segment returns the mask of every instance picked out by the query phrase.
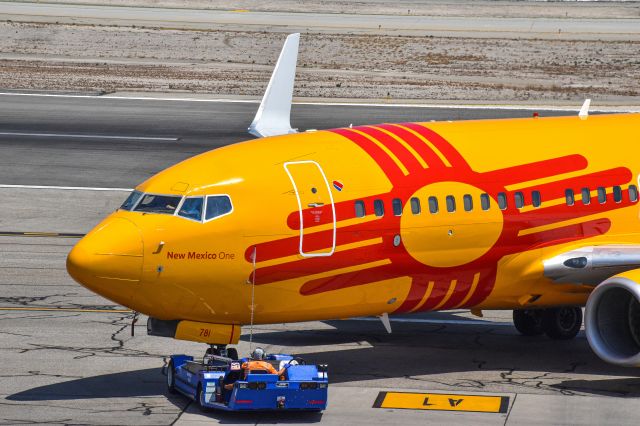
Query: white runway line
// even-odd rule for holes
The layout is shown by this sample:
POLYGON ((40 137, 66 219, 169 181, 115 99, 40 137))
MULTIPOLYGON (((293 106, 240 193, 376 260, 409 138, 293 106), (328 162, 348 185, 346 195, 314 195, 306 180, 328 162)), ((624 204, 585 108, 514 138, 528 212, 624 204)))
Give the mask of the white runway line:
MULTIPOLYGON (((550 111, 558 111, 579 112, 580 105, 571 106, 519 105, 489 105, 491 104, 477 105, 445 104, 412 104, 390 103, 342 102, 320 102, 294 101, 293 105, 336 106, 375 107, 404 108, 423 108, 446 109, 513 110, 550 111)), ((152 101, 197 102, 226 103, 242 103, 259 104, 261 100, 241 99, 213 98, 204 99, 200 98, 185 98, 163 97, 141 96, 112 96, 57 94, 31 93, 0 92, 0 96, 20 96, 43 97, 100 99, 105 100, 129 100, 152 101)), ((590 112, 640 112, 640 108, 636 106, 625 107, 621 106, 617 107, 590 108, 590 112)))
POLYGON ((82 187, 60 186, 54 186, 32 185, 20 185, 0 184, 0 188, 27 189, 37 189, 60 190, 75 190, 98 191, 109 191, 130 192, 134 189, 124 188, 116 188, 94 187, 82 187))
MULTIPOLYGON (((513 324, 509 322, 494 322, 490 321, 468 320, 456 320, 434 319, 423 319, 415 318, 417 319, 405 318, 396 318, 390 317, 390 322, 407 323, 415 323, 438 324, 465 325, 473 325, 513 327, 513 324)), ((356 317, 358 318, 354 318, 346 319, 346 321, 367 321, 380 322, 379 318, 356 317)))
POLYGON ((120 135, 101 135, 79 134, 49 133, 25 132, 0 132, 0 136, 19 136, 42 137, 55 137, 76 138, 99 139, 131 140, 167 141, 177 141, 179 138, 155 137, 132 136, 120 135))

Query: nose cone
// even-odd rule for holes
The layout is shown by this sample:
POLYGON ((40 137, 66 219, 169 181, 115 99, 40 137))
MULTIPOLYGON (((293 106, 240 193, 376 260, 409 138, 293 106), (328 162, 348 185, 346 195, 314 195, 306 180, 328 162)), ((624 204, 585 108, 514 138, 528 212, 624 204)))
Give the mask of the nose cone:
POLYGON ((127 219, 119 218, 108 218, 76 244, 67 257, 67 271, 74 280, 91 290, 117 303, 131 307, 138 286, 141 278, 143 262, 143 242, 141 233, 137 226, 127 219))

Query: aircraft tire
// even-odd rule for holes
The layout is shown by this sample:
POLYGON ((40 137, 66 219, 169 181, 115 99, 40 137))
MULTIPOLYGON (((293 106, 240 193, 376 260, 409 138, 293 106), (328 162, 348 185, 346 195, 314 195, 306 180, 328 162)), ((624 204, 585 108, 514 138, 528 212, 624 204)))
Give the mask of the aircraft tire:
POLYGON ((204 406, 204 394, 203 389, 201 384, 199 383, 197 388, 196 399, 197 404, 199 409, 202 411, 207 411, 207 407, 204 406))
POLYGON ((167 377, 167 384, 168 392, 172 394, 176 392, 175 385, 175 370, 173 362, 173 360, 171 360, 168 365, 166 373, 167 377))
POLYGON ((228 348, 227 351, 227 357, 233 360, 237 360, 239 359, 237 349, 235 348, 228 348))
POLYGON ((542 326, 543 310, 527 309, 518 309, 513 311, 513 320, 515 328, 517 329, 519 333, 525 336, 537 336, 544 333, 542 326))
POLYGON ((561 307, 545 309, 542 318, 542 328, 547 336, 555 340, 569 340, 574 338, 580 330, 582 323, 583 316, 581 307, 561 307))

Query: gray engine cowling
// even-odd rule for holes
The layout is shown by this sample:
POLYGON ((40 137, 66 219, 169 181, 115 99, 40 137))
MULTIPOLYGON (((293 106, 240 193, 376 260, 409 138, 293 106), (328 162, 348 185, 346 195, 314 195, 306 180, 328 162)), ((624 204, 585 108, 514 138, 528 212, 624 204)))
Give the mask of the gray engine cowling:
POLYGON ((640 367, 640 284, 636 280, 628 278, 628 275, 640 275, 636 270, 625 276, 615 276, 606 280, 595 288, 588 299, 585 311, 585 329, 588 341, 592 349, 601 359, 612 364, 630 367, 640 367))

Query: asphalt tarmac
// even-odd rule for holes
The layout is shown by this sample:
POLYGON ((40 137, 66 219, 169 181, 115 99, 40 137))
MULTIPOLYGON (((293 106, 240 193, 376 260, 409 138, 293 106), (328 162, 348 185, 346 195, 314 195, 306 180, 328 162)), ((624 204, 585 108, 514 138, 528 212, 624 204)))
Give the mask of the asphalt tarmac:
POLYGON ((325 32, 378 33, 384 32, 402 35, 434 35, 453 34, 470 37, 499 37, 552 38, 561 37, 582 40, 637 40, 640 35, 640 19, 633 16, 623 19, 592 18, 586 19, 538 17, 534 18, 500 17, 458 17, 331 13, 269 12, 254 12, 247 10, 206 10, 178 8, 81 5, 8 2, 3 2, 0 18, 20 22, 53 22, 98 25, 138 25, 156 27, 188 29, 232 28, 269 28, 273 30, 292 31, 306 31, 310 28, 325 32))
MULTIPOLYGON (((479 319, 462 310, 392 318, 393 334, 387 334, 380 322, 373 318, 255 326, 253 341, 270 352, 292 352, 312 361, 330 364, 329 408, 322 414, 239 414, 201 413, 187 398, 167 394, 163 372, 168 354, 181 353, 202 356, 205 345, 147 336, 143 316, 132 326, 133 314, 74 283, 65 272, 65 257, 74 243, 126 197, 125 191, 163 168, 192 155, 249 137, 244 131, 258 106, 254 103, 203 102, 0 95, 0 251, 0 424, 199 424, 212 423, 253 424, 278 423, 303 424, 636 424, 640 400, 640 378, 637 370, 614 367, 599 360, 589 348, 583 332, 567 343, 519 336, 511 324, 509 311, 487 312, 479 319), (372 408, 381 391, 457 394, 457 399, 493 395, 509 398, 505 412, 488 413, 381 408, 372 408), (63 189, 50 186, 82 187, 86 189, 63 189)), ((530 116, 532 111, 297 105, 293 109, 293 126, 303 129, 392 121, 530 116)), ((244 328, 239 352, 249 352, 249 328, 244 328)), ((541 115, 568 113, 539 111, 541 115)))

